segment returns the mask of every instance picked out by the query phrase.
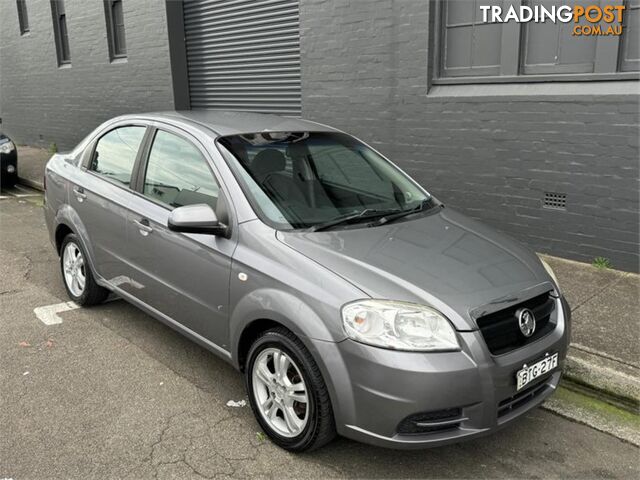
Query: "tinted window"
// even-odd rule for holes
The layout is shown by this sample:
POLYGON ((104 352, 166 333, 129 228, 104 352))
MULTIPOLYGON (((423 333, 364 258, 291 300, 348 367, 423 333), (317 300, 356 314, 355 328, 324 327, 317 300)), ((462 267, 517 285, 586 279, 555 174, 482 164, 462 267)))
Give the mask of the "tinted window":
POLYGON ((374 191, 388 198, 393 198, 392 183, 382 178, 363 155, 359 152, 345 148, 341 145, 321 144, 309 145, 309 149, 319 178, 322 183, 366 191, 374 191))
POLYGON ((90 166, 90 170, 111 179, 128 186, 130 184, 132 172, 136 157, 146 129, 145 127, 137 126, 128 126, 115 129, 103 136, 98 142, 90 166))
POLYGON ((431 198, 392 164, 365 145, 345 134, 316 132, 271 132, 229 136, 219 139, 222 152, 240 179, 247 195, 261 217, 278 228, 284 229, 313 227, 337 220, 345 216, 360 215, 361 220, 376 214, 383 215, 413 211, 431 198))
POLYGON ((219 190, 218 185, 211 172, 204 157, 192 143, 178 136, 162 131, 158 131, 155 137, 149 157, 147 167, 144 184, 144 195, 154 199, 172 207, 176 207, 193 204, 206 203, 215 209, 219 190))

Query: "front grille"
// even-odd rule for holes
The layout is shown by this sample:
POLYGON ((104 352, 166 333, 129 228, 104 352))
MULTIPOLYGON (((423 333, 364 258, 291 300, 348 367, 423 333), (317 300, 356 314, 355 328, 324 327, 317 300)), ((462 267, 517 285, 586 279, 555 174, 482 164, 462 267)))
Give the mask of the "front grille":
POLYGON ((545 336, 555 328, 555 323, 551 318, 555 308, 555 299, 551 296, 549 291, 533 298, 510 307, 478 318, 477 323, 489 350, 494 355, 500 355, 524 346, 545 336), (536 320, 536 329, 532 336, 527 338, 521 333, 516 313, 520 308, 529 308, 533 313, 536 320))
POLYGON ((545 391, 547 387, 547 383, 540 384, 537 384, 501 401, 498 406, 498 418, 499 418, 525 405, 545 391))
POLYGON ((403 434, 413 434, 413 435, 439 432, 454 429, 459 427, 461 422, 467 419, 461 417, 462 411, 459 407, 431 412, 424 412, 411 415, 400 422, 397 429, 398 433, 403 434))

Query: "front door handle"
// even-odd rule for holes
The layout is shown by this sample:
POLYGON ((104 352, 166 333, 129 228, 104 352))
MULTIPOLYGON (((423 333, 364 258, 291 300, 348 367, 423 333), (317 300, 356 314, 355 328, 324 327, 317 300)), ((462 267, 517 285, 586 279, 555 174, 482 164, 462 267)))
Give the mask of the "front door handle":
POLYGON ((88 196, 84 193, 84 189, 81 187, 75 187, 73 190, 75 196, 80 203, 84 201, 87 197, 88 196))
POLYGON ((138 228, 140 233, 142 236, 146 236, 153 231, 153 229, 149 224, 148 220, 144 219, 139 220, 141 221, 134 220, 134 222, 138 228))

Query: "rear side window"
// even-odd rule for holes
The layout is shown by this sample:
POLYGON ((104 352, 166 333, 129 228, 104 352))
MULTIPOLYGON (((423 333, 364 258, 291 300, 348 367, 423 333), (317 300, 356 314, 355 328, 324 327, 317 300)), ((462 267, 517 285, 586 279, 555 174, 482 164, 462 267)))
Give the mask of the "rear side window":
POLYGON ((127 186, 130 185, 132 173, 138 151, 145 133, 146 127, 138 126, 127 126, 114 129, 100 138, 96 146, 89 169, 100 175, 127 186))
POLYGON ((178 207, 186 205, 204 203, 215 209, 219 192, 219 186, 207 164, 206 160, 197 148, 190 142, 180 137, 164 131, 157 131, 148 159, 144 183, 143 195, 165 204, 170 207, 178 207))

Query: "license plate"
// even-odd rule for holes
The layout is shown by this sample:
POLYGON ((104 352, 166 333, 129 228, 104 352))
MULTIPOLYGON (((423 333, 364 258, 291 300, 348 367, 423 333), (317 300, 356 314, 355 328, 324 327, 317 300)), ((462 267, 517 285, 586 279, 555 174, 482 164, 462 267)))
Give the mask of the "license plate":
POLYGON ((516 373, 517 385, 517 391, 521 390, 525 386, 535 379, 549 372, 558 366, 558 353, 554 353, 554 354, 547 356, 543 359, 531 365, 524 365, 523 368, 516 373))

